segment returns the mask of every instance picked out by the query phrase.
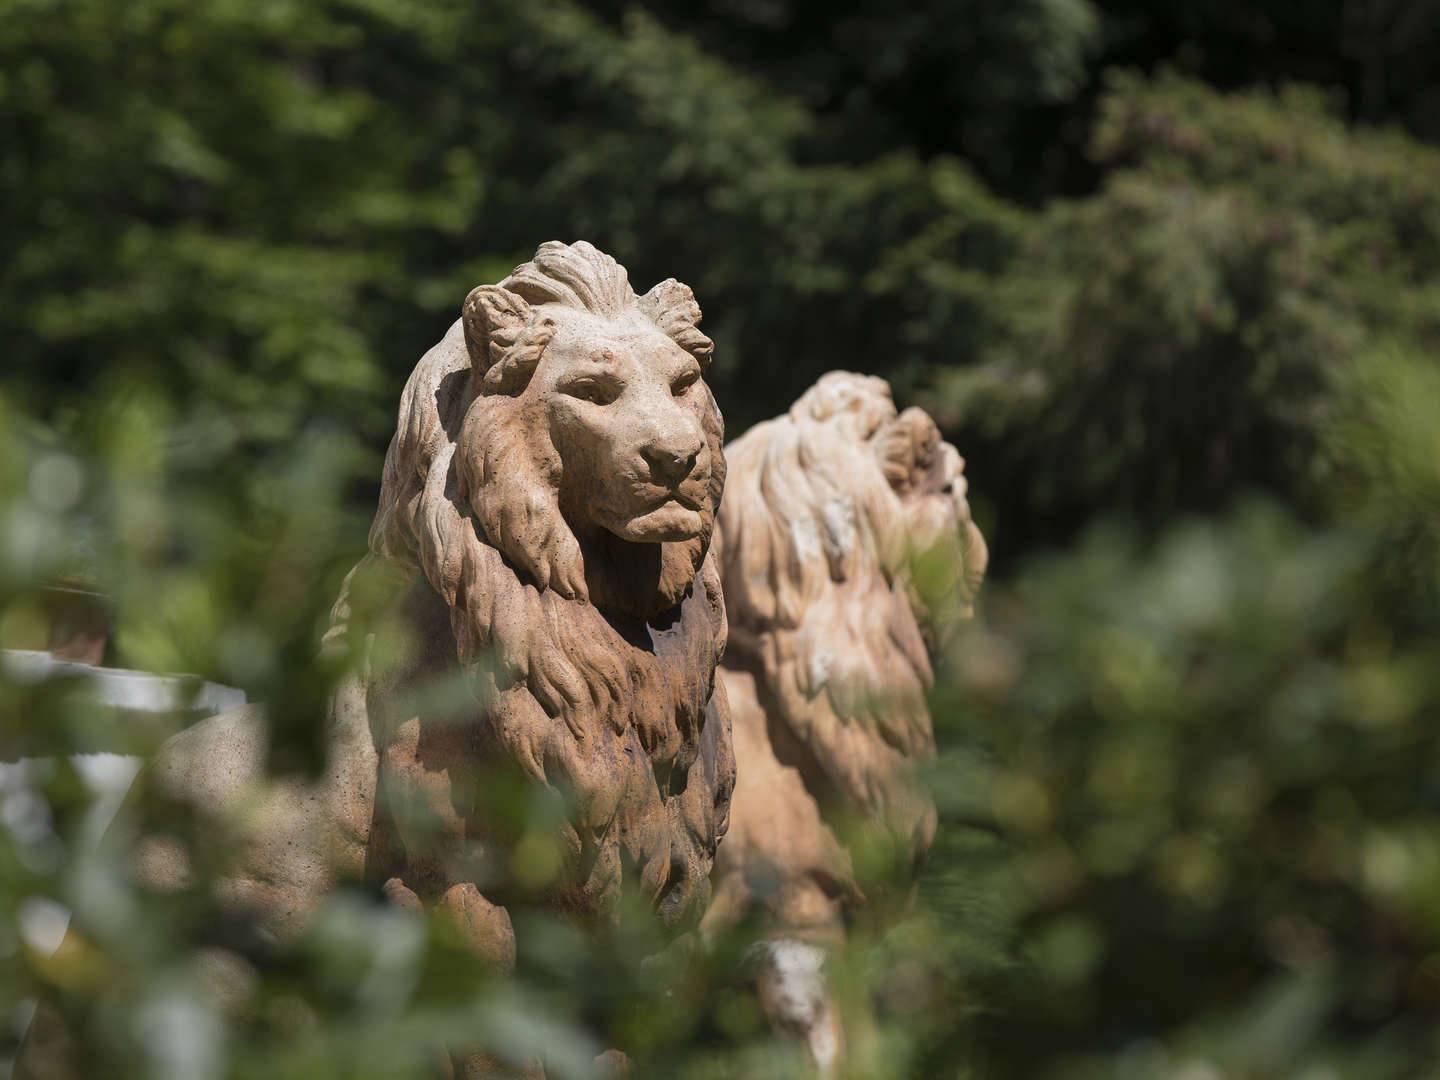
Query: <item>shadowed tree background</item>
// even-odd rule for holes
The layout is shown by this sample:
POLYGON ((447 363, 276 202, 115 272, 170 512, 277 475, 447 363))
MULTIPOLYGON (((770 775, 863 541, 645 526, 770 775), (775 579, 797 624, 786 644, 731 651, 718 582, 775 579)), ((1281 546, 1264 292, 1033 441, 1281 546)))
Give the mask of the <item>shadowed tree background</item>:
MULTIPOLYGON (((340 579, 362 551, 400 387, 475 283, 497 280, 545 239, 587 239, 616 256, 642 289, 669 275, 693 285, 717 348, 711 382, 733 434, 782 410, 823 371, 841 367, 890 377, 901 402, 926 405, 968 458, 972 500, 995 557, 982 615, 942 664, 936 699, 942 829, 912 914, 853 958, 852 982, 878 1006, 855 1076, 1418 1077, 1434 1075, 1440 1000, 1440 546, 1440 5, 1431 0, 1146 4, 1114 0, 487 2, 468 0, 0 0, 0 645, 27 647, 42 620, 39 584, 75 576, 99 584, 116 608, 107 664, 202 674, 272 704, 285 765, 314 763, 321 705, 335 675, 315 655, 340 579)), ((637 941, 585 947, 561 926, 516 986, 482 986, 364 897, 337 904, 303 954, 262 963, 244 1020, 222 1019, 184 988, 205 913, 155 910, 86 841, 84 786, 60 758, 41 779, 51 818, 9 796, 0 805, 0 1010, 0 1059, 13 1052, 31 997, 55 1001, 72 1020, 88 1076, 420 1076, 438 1032, 481 1027, 522 1057, 541 1045, 578 1076, 594 1045, 626 1042, 642 1075, 786 1075, 792 1065, 720 973, 676 974, 688 992, 660 996, 637 941), (26 912, 50 899, 73 908, 87 952, 50 958, 25 937, 26 912)), ((0 679, 0 756, 152 747, 165 730, 115 732, 78 697, 0 679)))

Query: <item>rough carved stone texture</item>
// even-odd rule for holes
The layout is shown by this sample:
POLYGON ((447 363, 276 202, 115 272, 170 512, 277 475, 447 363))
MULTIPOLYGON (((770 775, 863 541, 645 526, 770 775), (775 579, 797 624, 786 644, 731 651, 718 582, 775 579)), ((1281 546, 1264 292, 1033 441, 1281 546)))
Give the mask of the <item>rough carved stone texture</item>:
POLYGON ((730 474, 719 526, 723 581, 732 634, 721 677, 733 711, 738 778, 729 833, 715 864, 715 898, 706 917, 707 930, 718 930, 760 911, 773 938, 756 951, 760 1000, 777 1028, 800 1034, 824 1072, 835 1069, 841 1052, 841 1031, 820 970, 824 950, 842 943, 847 920, 865 905, 840 828, 842 821, 915 865, 934 839, 936 808, 914 770, 934 757, 933 731, 925 696, 933 681, 930 659, 940 634, 969 614, 987 562, 986 543, 970 517, 962 459, 923 411, 913 408, 897 414, 887 383, 874 377, 834 371, 822 377, 784 416, 759 424, 726 448, 730 474))
MULTIPOLYGON (((706 904, 713 856, 727 826, 735 775, 728 705, 714 672, 726 641, 726 616, 711 537, 726 474, 722 417, 703 378, 712 349, 691 291, 671 278, 637 298, 622 267, 587 243, 549 243, 498 285, 472 290, 457 323, 418 363, 404 391, 367 556, 348 577, 326 641, 337 648, 366 621, 351 612, 379 597, 410 643, 396 655, 372 656, 331 701, 329 769, 318 783, 271 782, 262 796, 265 719, 254 709, 216 718, 171 740, 151 770, 154 782, 232 829, 242 820, 250 856, 221 887, 275 936, 292 937, 336 878, 367 876, 397 904, 436 911, 481 964, 504 971, 515 964, 515 935, 506 904, 513 895, 584 917, 613 918, 622 887, 639 889, 673 931, 694 924, 706 904), (519 827, 492 795, 494 790, 563 792, 569 812, 553 828, 559 871, 518 891, 510 869, 519 827), (447 682, 462 684, 460 699, 436 694, 447 682)), ((183 854, 161 847, 142 862, 142 877, 160 886, 184 876, 183 854)), ((489 1058, 462 1055, 455 1065, 461 1076, 491 1075, 489 1058)))

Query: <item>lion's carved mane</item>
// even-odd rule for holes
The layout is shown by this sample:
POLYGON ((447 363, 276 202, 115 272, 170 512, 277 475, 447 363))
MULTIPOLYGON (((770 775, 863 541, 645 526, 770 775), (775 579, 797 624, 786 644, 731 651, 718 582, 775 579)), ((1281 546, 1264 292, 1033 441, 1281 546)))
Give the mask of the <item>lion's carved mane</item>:
MULTIPOLYGON (((713 672, 727 640, 725 611, 710 538, 725 478, 722 417, 705 387, 702 426, 712 463, 699 537, 656 545, 658 558, 621 561, 614 546, 579 539, 561 511, 558 494, 565 465, 540 410, 524 409, 520 400, 556 329, 546 310, 560 304, 607 320, 640 313, 705 367, 713 346, 695 326, 701 314, 688 288, 670 279, 638 298, 616 261, 585 243, 546 245, 502 282, 472 291, 456 324, 420 361, 404 390, 396 433, 385 462, 380 505, 371 533, 371 562, 416 569, 447 609, 453 656, 471 678, 480 706, 474 744, 495 747, 536 782, 570 792, 576 812, 565 834, 572 903, 594 909, 613 896, 625 865, 636 866, 644 889, 672 921, 704 905, 712 856, 725 829, 734 774, 727 709, 713 672)), ((380 732, 382 762, 395 732, 380 732)))

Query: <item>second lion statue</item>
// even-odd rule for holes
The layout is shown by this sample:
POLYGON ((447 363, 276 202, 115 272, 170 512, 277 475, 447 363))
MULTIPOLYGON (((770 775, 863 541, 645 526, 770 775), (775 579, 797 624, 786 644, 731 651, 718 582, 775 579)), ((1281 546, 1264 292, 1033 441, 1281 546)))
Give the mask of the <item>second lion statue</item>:
POLYGON ((720 520, 723 580, 731 623, 731 645, 721 671, 733 711, 738 778, 730 832, 715 863, 715 898, 706 916, 706 932, 717 933, 756 916, 767 939, 757 949, 756 983, 762 1006, 777 1030, 799 1037, 823 1075, 835 1075, 844 1054, 844 1032, 824 974, 825 953, 843 943, 848 925, 868 907, 848 840, 892 858, 891 879, 906 884, 934 838, 937 810, 918 772, 936 756, 926 695, 933 681, 931 656, 957 621, 968 616, 988 561, 986 543, 970 516, 962 458, 918 407, 896 413, 888 383, 874 376, 831 371, 780 417, 757 425, 726 449, 732 471, 720 520))
MULTIPOLYGON (((264 722, 256 711, 212 719, 172 739, 150 771, 152 782, 210 815, 244 817, 252 830, 245 865, 221 884, 230 905, 248 909, 278 936, 293 935, 334 880, 363 874, 397 904, 434 911, 483 965, 504 972, 516 963, 515 931, 504 890, 517 836, 485 789, 492 782, 563 793, 566 808, 552 835, 558 867, 528 900, 583 918, 614 918, 622 888, 640 892, 664 924, 677 932, 697 921, 708 897, 711 864, 727 823, 735 776, 728 705, 714 671, 726 644, 727 623, 711 536, 726 474, 722 417, 703 378, 713 350, 690 289, 672 279, 637 297, 622 266, 587 243, 549 243, 497 285, 476 287, 449 333, 420 360, 405 387, 366 558, 351 572, 334 615, 331 640, 359 633, 350 608, 380 580, 413 644, 406 659, 385 669, 366 663, 344 682, 331 703, 330 768, 317 784, 272 785, 267 811, 256 813, 243 781, 264 775, 264 722), (462 683, 461 701, 438 704, 429 689, 443 678, 462 683)), ((488 1076, 495 1064, 479 1053, 456 1053, 457 1076, 488 1076)), ((159 884, 175 866, 163 853, 144 873, 159 884)))

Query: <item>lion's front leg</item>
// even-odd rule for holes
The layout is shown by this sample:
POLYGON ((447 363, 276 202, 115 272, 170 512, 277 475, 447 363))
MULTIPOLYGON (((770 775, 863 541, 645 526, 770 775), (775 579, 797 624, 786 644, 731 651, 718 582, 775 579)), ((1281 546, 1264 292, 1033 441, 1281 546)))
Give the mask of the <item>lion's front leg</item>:
MULTIPOLYGON (((432 907, 441 934, 469 953, 485 971, 506 975, 513 973, 516 960, 515 934, 508 910, 487 900, 471 882, 456 884, 447 889, 432 907)), ((423 912, 425 906, 419 895, 398 877, 393 877, 384 882, 383 891, 388 901, 395 906, 423 912)))
MULTIPOLYGON (((453 884, 429 905, 397 875, 384 882, 383 891, 388 901, 397 907, 418 912, 428 911, 434 918, 436 930, 443 940, 469 954, 482 970, 499 975, 513 974, 516 961, 516 945, 513 924, 507 908, 490 902, 471 881, 453 884)), ((452 1080, 544 1080, 544 1068, 536 1062, 514 1069, 483 1050, 452 1048, 447 1054, 446 1068, 452 1080)))
MULTIPOLYGON (((477 772, 467 751, 466 732, 459 724, 424 724, 414 716, 394 725, 381 753, 382 823, 372 831, 370 872, 383 881, 383 893, 393 906, 427 914, 440 943, 468 957, 478 967, 477 974, 509 977, 516 968, 515 929, 507 908, 490 901, 468 877, 477 851, 473 823, 460 807, 473 806, 477 772)), ((457 1080, 489 1080, 502 1077, 543 1080, 544 1070, 537 1062, 513 1069, 486 1052, 470 1047, 449 1047, 449 1073, 457 1080)))
POLYGON ((803 1044, 820 1077, 828 1080, 838 1075, 844 1056, 844 1035, 837 1003, 825 971, 827 957, 824 949, 796 938, 777 938, 758 943, 754 959, 756 987, 763 1011, 777 1035, 798 1038, 803 1044))
POLYGON ((513 974, 516 961, 516 945, 514 928, 507 909, 486 899, 472 882, 453 884, 445 891, 436 905, 436 913, 441 927, 485 969, 500 974, 513 974))
MULTIPOLYGON (((435 905, 437 930, 471 955, 485 970, 507 975, 513 973, 516 961, 516 945, 513 924, 507 909, 486 899, 472 882, 463 882, 449 886, 435 905)), ((545 1070, 537 1061, 518 1068, 510 1067, 482 1049, 452 1051, 456 1080, 498 1080, 503 1077, 512 1080, 544 1080, 545 1070)))

